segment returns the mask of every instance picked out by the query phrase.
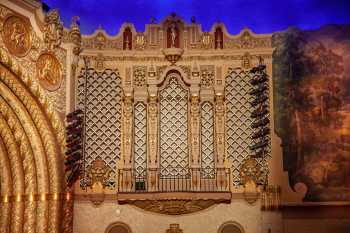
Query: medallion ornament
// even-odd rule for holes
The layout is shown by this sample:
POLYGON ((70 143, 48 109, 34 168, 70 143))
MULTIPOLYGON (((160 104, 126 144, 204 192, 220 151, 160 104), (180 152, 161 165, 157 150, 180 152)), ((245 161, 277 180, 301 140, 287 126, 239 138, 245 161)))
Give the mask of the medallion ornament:
POLYGON ((36 63, 37 72, 37 76, 40 84, 47 90, 50 91, 54 91, 58 89, 61 85, 62 81, 61 70, 61 66, 58 60, 55 56, 50 53, 45 53, 40 55, 36 63))
POLYGON ((25 56, 30 49, 31 47, 31 30, 29 24, 23 19, 17 16, 12 15, 8 17, 5 21, 3 25, 2 32, 2 38, 6 47, 9 51, 12 54, 16 56, 21 57, 25 56))

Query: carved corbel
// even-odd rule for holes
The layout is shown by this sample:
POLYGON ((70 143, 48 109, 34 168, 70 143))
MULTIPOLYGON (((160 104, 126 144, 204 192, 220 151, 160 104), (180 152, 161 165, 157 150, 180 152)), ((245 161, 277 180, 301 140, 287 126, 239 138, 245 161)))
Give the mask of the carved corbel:
POLYGON ((89 187, 91 192, 94 194, 90 196, 90 200, 91 200, 93 204, 97 206, 101 204, 104 200, 105 195, 104 194, 105 189, 109 184, 110 169, 106 166, 105 162, 101 159, 96 159, 92 164, 87 170, 87 187, 89 187))
POLYGON ((245 160, 241 166, 240 171, 241 184, 242 184, 244 188, 244 192, 243 194, 245 198, 248 203, 253 204, 257 199, 259 194, 258 191, 258 187, 257 185, 261 175, 261 170, 260 166, 256 161, 256 160, 252 158, 249 158, 245 160))

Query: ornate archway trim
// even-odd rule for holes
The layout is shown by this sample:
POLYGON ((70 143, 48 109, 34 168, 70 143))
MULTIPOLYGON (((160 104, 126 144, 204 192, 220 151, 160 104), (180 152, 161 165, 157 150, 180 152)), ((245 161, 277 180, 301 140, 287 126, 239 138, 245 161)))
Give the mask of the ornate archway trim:
POLYGON ((18 160, 9 164, 10 169, 7 169, 7 173, 11 172, 12 180, 7 179, 7 183, 11 182, 13 191, 10 193, 2 193, 1 202, 1 215, 9 211, 6 215, 11 217, 2 223, 4 228, 6 224, 11 223, 11 232, 22 232, 24 226, 24 231, 51 232, 61 232, 62 199, 58 194, 65 191, 63 175, 64 130, 58 116, 54 111, 51 106, 43 91, 35 80, 22 70, 16 61, 7 54, 4 49, 0 49, 0 68, 2 69, 0 77, 0 86, 2 95, 1 108, 1 115, 2 129, 6 129, 7 133, 7 138, 2 134, 3 148, 7 149, 5 156, 11 159, 14 157, 6 154, 16 152, 18 156, 22 156, 22 160, 18 160), (22 166, 22 175, 18 170, 18 166, 22 166), (46 171, 46 172, 38 174, 34 171, 46 171), (12 145, 11 149, 8 145, 12 145), (28 152, 24 152, 26 148, 28 152))

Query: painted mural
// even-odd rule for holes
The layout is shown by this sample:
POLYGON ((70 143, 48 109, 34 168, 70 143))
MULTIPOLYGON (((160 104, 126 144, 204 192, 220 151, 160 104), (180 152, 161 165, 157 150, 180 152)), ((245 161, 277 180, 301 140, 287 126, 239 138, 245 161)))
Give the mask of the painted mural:
POLYGON ((308 188, 304 201, 350 201, 350 195, 350 26, 337 26, 333 25, 323 27, 319 30, 307 31, 301 31, 296 28, 291 28, 284 32, 273 34, 273 46, 275 47, 273 69, 274 82, 275 120, 276 132, 282 139, 284 169, 289 172, 290 184, 292 189, 297 182, 303 182, 308 188))

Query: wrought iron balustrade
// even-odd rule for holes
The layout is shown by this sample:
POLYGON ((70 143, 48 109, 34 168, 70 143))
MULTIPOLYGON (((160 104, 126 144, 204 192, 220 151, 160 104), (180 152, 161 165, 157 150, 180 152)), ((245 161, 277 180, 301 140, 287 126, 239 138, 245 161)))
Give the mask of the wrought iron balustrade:
POLYGON ((120 169, 118 173, 118 193, 134 193, 157 192, 230 192, 230 171, 226 168, 216 168, 212 169, 198 168, 172 168, 170 175, 167 169, 166 173, 161 169, 148 169, 143 171, 132 169, 120 169))

